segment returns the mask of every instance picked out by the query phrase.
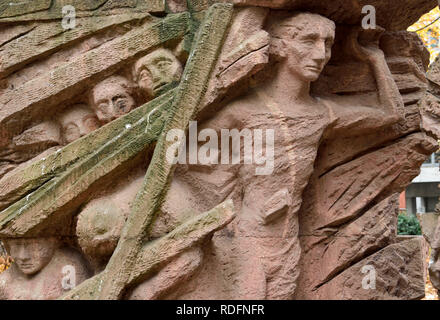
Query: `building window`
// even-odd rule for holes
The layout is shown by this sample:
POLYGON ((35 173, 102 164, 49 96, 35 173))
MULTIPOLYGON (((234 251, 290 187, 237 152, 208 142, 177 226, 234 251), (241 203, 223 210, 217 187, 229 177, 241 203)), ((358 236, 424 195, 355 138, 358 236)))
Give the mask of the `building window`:
POLYGON ((423 164, 423 166, 439 166, 440 160, 440 152, 437 152, 432 154, 431 155, 428 159, 427 158, 423 164))

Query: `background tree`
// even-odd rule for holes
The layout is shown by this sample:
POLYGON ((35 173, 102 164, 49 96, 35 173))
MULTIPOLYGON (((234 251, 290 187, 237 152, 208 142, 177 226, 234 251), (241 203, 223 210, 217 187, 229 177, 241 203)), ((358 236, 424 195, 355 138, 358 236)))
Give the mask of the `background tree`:
POLYGON ((440 53, 440 11, 439 7, 437 7, 421 17, 415 24, 408 28, 408 31, 416 32, 422 40, 429 51, 431 55, 431 64, 440 53))

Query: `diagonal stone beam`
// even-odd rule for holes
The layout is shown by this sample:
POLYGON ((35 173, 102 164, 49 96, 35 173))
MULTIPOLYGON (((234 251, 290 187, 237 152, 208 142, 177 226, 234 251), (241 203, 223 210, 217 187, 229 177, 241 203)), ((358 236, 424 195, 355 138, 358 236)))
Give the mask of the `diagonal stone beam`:
POLYGON ((100 0, 72 0, 68 1, 62 0, 9 0, 0 2, 0 23, 18 23, 28 21, 62 20, 63 16, 62 8, 66 5, 72 5, 76 10, 76 17, 107 16, 118 14, 123 14, 153 12, 164 12, 166 8, 164 0, 134 0, 134 4, 118 4, 118 1, 100 0))
POLYGON ((7 17, 11 17, 28 13, 32 13, 40 11, 49 9, 51 5, 52 0, 37 0, 29 1, 12 0, 8 1, 3 1, 0 4, 0 18, 7 17))
POLYGON ((423 253, 424 251, 423 237, 422 236, 390 245, 358 262, 345 270, 332 279, 315 290, 313 299, 355 300, 415 300, 423 298, 425 293, 424 265, 425 257, 423 253), (374 281, 374 288, 369 287, 370 281, 374 281))
POLYGON ((4 78, 13 72, 21 68, 26 64, 49 55, 61 48, 79 41, 92 34, 109 29, 128 22, 132 22, 140 20, 150 16, 152 18, 148 13, 129 14, 77 19, 75 28, 71 29, 64 29, 60 22, 56 22, 39 25, 18 37, 0 46, 0 54, 2 58, 0 61, 0 78, 4 78))

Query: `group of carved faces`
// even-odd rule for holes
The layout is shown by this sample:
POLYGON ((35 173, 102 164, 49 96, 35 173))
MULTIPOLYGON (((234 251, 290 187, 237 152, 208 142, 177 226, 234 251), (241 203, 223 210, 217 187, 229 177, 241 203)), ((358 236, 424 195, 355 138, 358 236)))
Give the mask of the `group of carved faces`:
POLYGON ((134 64, 133 71, 133 80, 127 78, 119 75, 113 75, 96 84, 90 91, 90 107, 84 104, 77 104, 72 106, 61 116, 60 120, 65 144, 68 144, 98 128, 101 124, 105 124, 114 120, 130 112, 138 106, 138 101, 137 97, 142 96, 144 103, 160 95, 165 87, 171 83, 180 81, 182 73, 182 65, 172 52, 167 49, 159 48, 152 52, 141 58, 134 64))
MULTIPOLYGON (((180 81, 183 72, 182 65, 171 50, 159 48, 141 58, 134 64, 132 80, 118 75, 111 76, 95 85, 90 94, 90 108, 82 104, 72 105, 60 120, 66 145, 98 128, 100 124, 106 124, 128 113, 138 106, 136 96, 142 96, 146 102, 158 96, 166 86, 171 83, 180 81)), ((312 22, 308 14, 297 14, 284 19, 271 28, 273 51, 286 60, 285 64, 292 76, 306 82, 316 81, 330 58, 335 35, 335 26, 333 22, 316 14, 312 22)))
MULTIPOLYGON (((144 103, 160 95, 167 85, 180 81, 182 74, 182 65, 170 50, 160 48, 139 59, 133 66, 133 82, 121 76, 112 76, 98 83, 91 91, 91 105, 95 115, 101 123, 107 123, 131 111, 137 107, 135 96, 139 95, 144 97, 144 103)), ((115 249, 126 218, 124 214, 111 199, 101 198, 91 202, 79 213, 76 231, 80 247, 96 272, 103 269, 115 249)), ((82 113, 78 120, 83 122, 83 126, 87 130, 93 128, 92 121, 87 119, 86 113, 82 113)))

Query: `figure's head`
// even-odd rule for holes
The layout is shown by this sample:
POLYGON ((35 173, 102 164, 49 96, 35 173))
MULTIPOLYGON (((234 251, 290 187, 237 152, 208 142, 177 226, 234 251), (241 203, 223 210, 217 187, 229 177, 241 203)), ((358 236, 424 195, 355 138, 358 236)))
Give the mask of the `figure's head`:
POLYGON ((61 116, 59 120, 62 128, 64 144, 70 143, 91 132, 99 128, 99 124, 98 120, 92 110, 83 104, 77 104, 68 108, 61 116))
POLYGON ((48 237, 46 238, 26 238, 8 239, 4 241, 9 254, 13 259, 20 271, 27 275, 32 275, 37 273, 45 267, 51 260, 59 244, 59 240, 54 237, 48 237))
POLYGON ((174 81, 179 81, 182 75, 182 66, 180 62, 171 51, 167 49, 160 48, 141 58, 134 64, 133 75, 134 80, 138 85, 144 95, 149 99, 155 98, 164 86, 173 82, 174 81))
POLYGON ((128 113, 136 107, 135 90, 135 86, 127 79, 121 76, 112 76, 97 84, 92 90, 91 95, 91 104, 96 113, 96 115, 102 123, 107 123, 123 115, 128 113))
POLYGON ((76 229, 79 245, 95 269, 102 269, 111 256, 117 245, 125 220, 125 216, 119 208, 109 199, 100 199, 95 201, 90 202, 79 215, 76 229))
POLYGON ((335 37, 335 26, 334 22, 318 14, 304 13, 296 13, 271 24, 268 31, 271 35, 271 52, 284 60, 292 74, 301 80, 309 82, 316 81, 327 63, 331 57, 331 50, 335 37))

